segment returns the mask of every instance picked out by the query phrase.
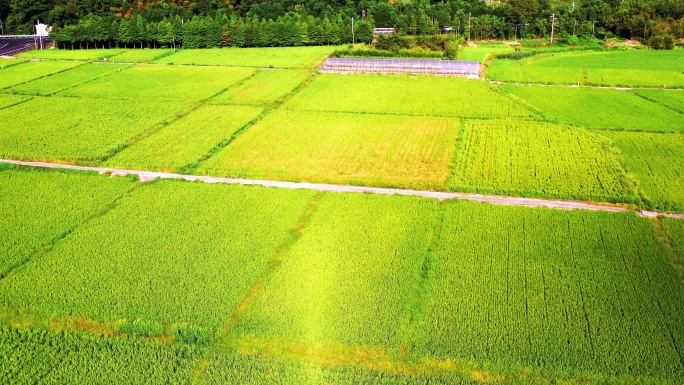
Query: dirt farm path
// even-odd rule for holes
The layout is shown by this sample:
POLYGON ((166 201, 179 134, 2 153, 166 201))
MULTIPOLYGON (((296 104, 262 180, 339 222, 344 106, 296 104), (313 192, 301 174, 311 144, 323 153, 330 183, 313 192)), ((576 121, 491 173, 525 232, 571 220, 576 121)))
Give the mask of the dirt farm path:
MULTIPOLYGON (((614 212, 626 212, 631 210, 619 206, 607 204, 600 204, 583 201, 544 199, 448 192, 358 186, 277 181, 191 175, 123 169, 81 166, 42 162, 34 162, 0 159, 0 163, 8 163, 21 166, 57 169, 66 169, 88 171, 93 171, 103 174, 107 173, 115 176, 136 175, 144 182, 158 178, 165 179, 181 179, 191 181, 201 181, 207 183, 218 183, 252 185, 293 189, 306 189, 318 191, 356 193, 366 193, 384 195, 401 195, 431 198, 440 200, 459 199, 503 205, 535 207, 544 207, 558 209, 577 209, 614 212)), ((640 210, 637 214, 647 217, 667 216, 678 218, 684 218, 684 214, 674 214, 646 211, 640 210)))

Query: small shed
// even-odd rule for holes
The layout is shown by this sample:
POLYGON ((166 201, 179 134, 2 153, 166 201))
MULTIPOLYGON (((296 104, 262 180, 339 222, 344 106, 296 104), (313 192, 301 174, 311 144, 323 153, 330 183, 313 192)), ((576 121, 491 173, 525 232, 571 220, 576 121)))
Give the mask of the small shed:
POLYGON ((395 29, 393 28, 374 28, 373 34, 376 35, 390 35, 395 33, 395 29))

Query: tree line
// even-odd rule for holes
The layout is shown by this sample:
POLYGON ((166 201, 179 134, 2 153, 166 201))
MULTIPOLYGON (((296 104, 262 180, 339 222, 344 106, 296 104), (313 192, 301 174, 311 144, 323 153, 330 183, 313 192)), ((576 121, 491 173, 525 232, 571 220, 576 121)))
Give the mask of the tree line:
POLYGON ((654 38, 684 39, 684 0, 578 0, 574 1, 520 0, 489 2, 478 0, 406 0, 389 2, 385 0, 273 0, 269 1, 247 0, 107 0, 0 0, 0 15, 5 31, 29 33, 36 19, 53 25, 55 39, 65 44, 92 45, 157 46, 182 45, 186 47, 245 46, 275 46, 333 44, 370 40, 368 33, 374 27, 394 27, 399 34, 414 35, 436 34, 448 27, 466 39, 507 39, 517 37, 542 37, 550 35, 552 19, 556 36, 581 36, 637 38, 646 42, 654 38))

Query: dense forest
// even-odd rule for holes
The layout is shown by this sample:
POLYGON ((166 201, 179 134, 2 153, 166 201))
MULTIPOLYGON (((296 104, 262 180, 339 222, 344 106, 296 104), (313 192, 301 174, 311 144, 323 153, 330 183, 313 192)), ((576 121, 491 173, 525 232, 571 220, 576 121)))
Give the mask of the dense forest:
POLYGON ((370 41, 373 27, 393 27, 402 35, 427 35, 439 33, 448 27, 465 39, 508 39, 514 37, 544 37, 550 34, 553 21, 555 35, 561 40, 570 36, 618 37, 639 39, 646 43, 665 38, 671 40, 684 38, 684 0, 578 0, 574 1, 516 0, 489 2, 478 0, 450 0, 442 1, 420 0, 328 0, 140 0, 136 2, 131 0, 0 0, 0 18, 5 33, 30 33, 37 20, 53 26, 52 38, 64 44, 86 47, 118 45, 144 47, 164 46, 207 47, 234 46, 285 46, 335 44, 370 41))

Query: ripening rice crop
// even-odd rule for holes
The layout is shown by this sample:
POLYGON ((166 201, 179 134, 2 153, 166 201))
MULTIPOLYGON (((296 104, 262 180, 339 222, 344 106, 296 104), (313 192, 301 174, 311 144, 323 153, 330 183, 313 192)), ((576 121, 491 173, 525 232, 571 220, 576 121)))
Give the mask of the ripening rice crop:
POLYGON ((18 328, 1 328, 0 333, 0 383, 9 384, 162 384, 186 384, 194 367, 202 352, 198 347, 190 345, 170 344, 127 338, 110 338, 82 333, 64 332, 18 328))
POLYGON ((240 104, 267 105, 279 100, 298 86, 310 75, 307 70, 260 70, 251 78, 230 88, 225 92, 212 99, 210 102, 220 104, 240 104))
POLYGON ((516 86, 504 85, 503 89, 520 98, 545 114, 548 118, 557 119, 563 122, 598 129, 663 132, 684 132, 684 115, 659 104, 650 101, 626 91, 609 89, 525 86, 516 86))
POLYGON ((0 157, 17 159, 34 160, 95 160, 110 156, 122 149, 131 140, 163 122, 183 107, 176 103, 151 101, 143 103, 131 103, 126 101, 93 99, 87 98, 37 97, 27 102, 8 108, 0 109, 0 157))
POLYGON ((127 66, 104 64, 87 64, 65 71, 52 75, 44 77, 12 87, 6 91, 17 94, 40 95, 51 95, 64 89, 88 82, 111 73, 127 66))
POLYGON ((158 322, 166 326, 184 323, 215 330, 228 323, 233 312, 242 301, 249 288, 266 269, 268 262, 290 235, 290 231, 298 222, 314 193, 306 190, 295 191, 239 186, 213 185, 172 181, 159 181, 151 185, 144 185, 123 199, 107 213, 84 224, 40 257, 39 263, 31 263, 0 280, 0 306, 45 316, 58 315, 84 316, 98 322, 115 322, 122 319, 158 322))
POLYGON ((23 83, 49 75, 73 68, 83 64, 84 63, 72 62, 26 62, 24 63, 10 66, 0 69, 0 89, 6 88, 23 83))
POLYGON ((548 197, 621 202, 634 202, 639 200, 636 192, 624 173, 618 160, 605 139, 580 128, 541 122, 512 120, 468 120, 459 139, 452 169, 453 173, 447 185, 451 190, 508 195, 548 197))
POLYGON ((591 372, 596 379, 628 376, 670 382, 684 377, 684 369, 678 348, 684 343, 684 308, 680 305, 684 294, 684 285, 658 240, 653 222, 630 213, 611 213, 520 208, 461 202, 447 203, 441 236, 432 259, 425 317, 416 339, 416 353, 473 360, 489 368, 530 367, 550 373, 578 374, 591 372))
POLYGON ((221 68, 166 66, 149 66, 141 65, 123 69, 115 74, 63 91, 59 95, 103 98, 112 99, 133 99, 142 101, 134 103, 146 104, 150 101, 165 100, 193 100, 197 101, 208 98, 218 93, 252 74, 255 69, 239 68, 221 68))
POLYGON ((0 225, 0 277, 17 263, 26 260, 38 251, 69 232, 89 217, 105 209, 107 205, 125 193, 133 185, 127 178, 107 178, 81 173, 69 173, 38 171, 22 171, 11 169, 0 170, 0 210, 3 214, 0 225))
POLYGON ((633 175, 641 195, 649 208, 658 210, 684 212, 684 134, 663 134, 612 132, 601 133, 612 139, 616 147, 620 149, 622 161, 625 165, 628 172, 633 175))
POLYGON ((316 76, 313 82, 295 96, 286 104, 287 108, 312 111, 323 111, 434 116, 497 118, 515 117, 520 118, 536 117, 536 114, 495 87, 479 80, 450 77, 424 76, 354 75, 325 74, 316 76))
POLYGON ((338 47, 332 46, 314 46, 310 47, 289 47, 267 48, 233 48, 211 49, 189 49, 181 50, 170 56, 162 58, 159 62, 169 64, 184 64, 239 67, 278 68, 307 68, 325 57, 338 47))
POLYGON ((239 136, 225 148, 200 165, 199 172, 211 175, 287 180, 302 180, 314 182, 404 186, 430 186, 443 184, 449 176, 449 166, 455 145, 459 121, 442 118, 362 114, 350 114, 278 110, 270 114, 239 136))
POLYGON ((331 344, 391 346, 400 340, 400 332, 407 320, 413 290, 418 282, 431 237, 437 206, 436 200, 356 194, 326 194, 321 200, 310 222, 302 233, 301 237, 285 255, 277 271, 265 284, 264 288, 233 330, 234 335, 247 335, 267 339, 279 339, 316 344, 331 344))
POLYGON ((108 161, 106 165, 123 168, 136 168, 159 171, 181 170, 187 166, 199 160, 217 146, 227 142, 235 132, 257 116, 262 110, 258 108, 245 106, 204 106, 176 121, 150 136, 125 149, 108 161))
POLYGON ((57 49, 52 49, 50 50, 34 50, 22 53, 16 56, 27 58, 49 59, 58 60, 68 60, 91 61, 99 61, 106 57, 108 58, 126 51, 123 49, 79 49, 75 50, 57 49))

